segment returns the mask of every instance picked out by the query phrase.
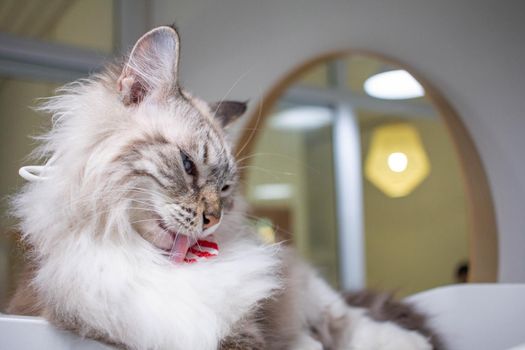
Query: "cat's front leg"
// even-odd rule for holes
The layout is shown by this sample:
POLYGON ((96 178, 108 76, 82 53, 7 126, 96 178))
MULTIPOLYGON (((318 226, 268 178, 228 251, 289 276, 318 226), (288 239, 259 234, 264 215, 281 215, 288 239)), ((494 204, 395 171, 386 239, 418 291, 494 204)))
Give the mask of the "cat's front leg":
POLYGON ((220 342, 219 350, 265 350, 265 345, 264 341, 253 335, 248 333, 240 333, 238 334, 230 335, 220 342))
POLYGON ((220 342, 219 350, 266 350, 266 343, 259 324, 253 318, 245 319, 237 323, 232 332, 220 342))

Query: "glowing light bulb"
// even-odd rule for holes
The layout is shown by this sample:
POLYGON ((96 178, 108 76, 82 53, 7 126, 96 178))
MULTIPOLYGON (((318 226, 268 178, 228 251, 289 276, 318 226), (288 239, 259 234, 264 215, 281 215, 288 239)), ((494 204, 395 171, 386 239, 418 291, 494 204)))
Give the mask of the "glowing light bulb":
POLYGON ((388 166, 393 172, 400 173, 406 170, 406 169, 408 165, 408 160, 407 155, 401 152, 393 152, 388 156, 387 161, 388 166))

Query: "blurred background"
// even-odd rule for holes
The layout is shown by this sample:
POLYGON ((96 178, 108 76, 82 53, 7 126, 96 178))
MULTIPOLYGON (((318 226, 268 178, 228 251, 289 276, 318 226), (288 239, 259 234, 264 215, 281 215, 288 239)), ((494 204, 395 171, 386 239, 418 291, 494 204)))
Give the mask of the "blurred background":
POLYGON ((116 52, 116 2, 103 0, 88 1, 76 0, 30 1, 0 0, 0 165, 1 169, 0 184, 1 208, 2 214, 0 242, 0 304, 3 308, 15 286, 17 277, 23 265, 22 251, 14 225, 16 223, 8 214, 8 198, 26 181, 18 176, 18 168, 27 164, 29 154, 36 145, 36 141, 30 137, 40 135, 50 124, 50 117, 34 112, 32 108, 37 106, 39 98, 51 97, 57 88, 68 82, 86 75, 97 70, 109 56, 116 52))
MULTIPOLYGON (((378 4, 368 1, 328 1, 322 2, 270 1, 251 3, 238 0, 217 1, 120 0, 0 0, 0 189, 2 213, 7 214, 7 199, 24 181, 17 174, 36 142, 29 137, 41 133, 49 124, 49 118, 31 110, 38 98, 52 95, 58 86, 96 71, 113 56, 126 52, 141 34, 155 25, 177 22, 182 36, 181 76, 186 87, 209 100, 252 99, 247 117, 232 132, 237 141, 236 152, 241 165, 243 190, 250 206, 249 217, 265 239, 295 245, 331 284, 342 289, 370 288, 392 290, 403 296, 443 285, 468 281, 525 281, 523 217, 515 211, 525 191, 521 162, 509 159, 509 150, 523 149, 523 97, 515 88, 524 76, 522 65, 517 63, 525 54, 517 45, 524 28, 516 14, 521 5, 495 6, 496 2, 468 2, 404 0, 397 4, 378 4), (498 28, 485 26, 489 23, 500 23, 498 28)), ((14 285, 22 260, 13 221, 5 214, 1 219, 0 258, 0 301, 3 305, 14 285)))
POLYGON ((282 94, 258 129, 253 148, 239 159, 246 166, 245 189, 254 215, 274 223, 276 239, 288 241, 298 247, 302 254, 315 264, 322 274, 336 287, 347 287, 357 284, 371 288, 394 290, 404 295, 455 282, 455 269, 468 260, 467 224, 465 196, 457 156, 439 113, 425 95, 423 88, 405 71, 372 56, 350 54, 343 58, 325 60, 304 71, 282 94), (349 267, 345 272, 342 264, 349 267))

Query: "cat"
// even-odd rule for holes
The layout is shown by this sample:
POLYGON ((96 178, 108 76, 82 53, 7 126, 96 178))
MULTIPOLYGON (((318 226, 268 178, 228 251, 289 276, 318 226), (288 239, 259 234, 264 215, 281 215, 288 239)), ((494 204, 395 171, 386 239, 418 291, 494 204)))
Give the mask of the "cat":
POLYGON ((432 349, 429 340, 422 334, 391 323, 374 320, 363 308, 350 306, 289 248, 263 243, 242 215, 245 206, 238 193, 238 169, 228 141, 227 128, 246 111, 246 103, 231 101, 208 103, 192 95, 181 87, 178 80, 180 39, 174 27, 160 26, 142 35, 123 64, 112 64, 103 72, 67 85, 39 108, 53 116, 53 125, 35 153, 42 159, 53 159, 42 169, 41 180, 26 184, 13 201, 13 213, 19 220, 23 239, 29 248, 28 256, 29 266, 9 307, 11 313, 41 315, 58 327, 126 349, 402 349, 432 349), (195 251, 204 241, 216 248, 213 255, 205 247, 201 256, 195 251), (191 251, 203 259, 187 259, 191 251))

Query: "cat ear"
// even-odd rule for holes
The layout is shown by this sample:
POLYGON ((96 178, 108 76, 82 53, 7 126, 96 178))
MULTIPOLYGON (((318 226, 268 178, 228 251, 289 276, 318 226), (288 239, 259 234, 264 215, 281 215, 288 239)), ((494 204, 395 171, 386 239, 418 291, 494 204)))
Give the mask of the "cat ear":
POLYGON ((177 80, 180 42, 178 33, 174 28, 167 26, 162 26, 154 29, 143 35, 134 46, 128 59, 117 82, 119 91, 125 105, 138 104, 148 95, 158 95, 161 97, 174 90, 177 86, 177 80))
POLYGON ((222 101, 209 104, 210 109, 214 116, 221 124, 224 127, 228 125, 237 119, 244 114, 247 108, 247 102, 226 101, 222 101))

